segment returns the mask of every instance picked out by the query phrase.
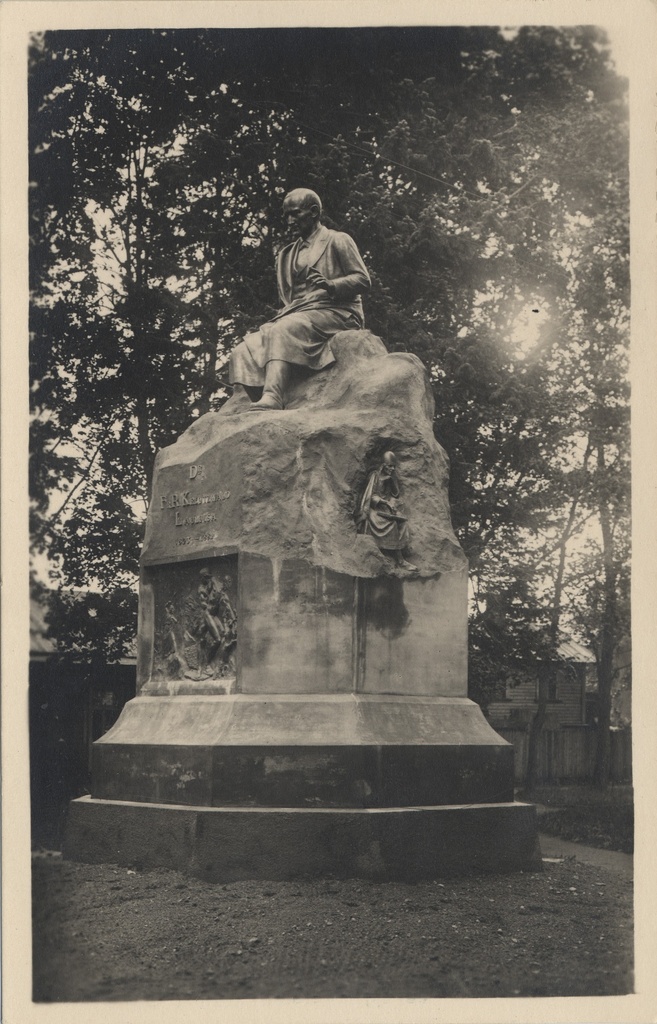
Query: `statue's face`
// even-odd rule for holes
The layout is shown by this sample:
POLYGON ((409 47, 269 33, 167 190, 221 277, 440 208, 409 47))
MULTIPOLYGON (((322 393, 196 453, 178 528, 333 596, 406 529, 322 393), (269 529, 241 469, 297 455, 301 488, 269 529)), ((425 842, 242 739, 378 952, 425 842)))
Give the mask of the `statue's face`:
POLYGON ((305 205, 303 200, 294 198, 286 198, 283 205, 283 211, 285 220, 288 227, 302 238, 307 238, 312 232, 317 224, 319 217, 319 208, 315 205, 305 205))

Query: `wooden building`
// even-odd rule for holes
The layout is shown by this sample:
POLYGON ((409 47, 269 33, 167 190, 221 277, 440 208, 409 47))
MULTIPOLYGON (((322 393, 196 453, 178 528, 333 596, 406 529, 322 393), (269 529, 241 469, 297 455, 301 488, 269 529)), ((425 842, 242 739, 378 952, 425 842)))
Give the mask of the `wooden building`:
MULTIPOLYGON (((558 659, 550 667, 546 729, 568 726, 579 726, 587 724, 587 694, 597 687, 594 655, 585 647, 571 639, 565 639, 558 648, 558 659)), ((540 662, 529 664, 517 664, 510 673, 503 697, 489 704, 487 714, 492 726, 514 728, 527 726, 534 716, 538 706, 538 677, 540 662)))
MULTIPOLYGON (((593 777, 597 740, 597 679, 594 654, 572 639, 565 639, 558 649, 559 659, 549 666, 548 700, 545 724, 539 737, 537 775, 540 783, 589 783, 593 777)), ((532 664, 516 664, 511 669, 504 696, 489 704, 487 714, 492 726, 515 747, 515 783, 525 782, 528 758, 529 726, 538 709, 538 672, 545 667, 537 661, 532 664)), ((628 719, 625 728, 611 730, 611 782, 630 783, 632 776, 632 737, 628 719)))
POLYGON ((35 847, 58 848, 69 800, 88 791, 92 743, 113 725, 126 702, 136 695, 136 657, 132 654, 113 664, 89 663, 59 649, 57 644, 48 634, 46 619, 48 608, 47 593, 41 598, 31 600, 30 618, 29 712, 32 842, 35 847))

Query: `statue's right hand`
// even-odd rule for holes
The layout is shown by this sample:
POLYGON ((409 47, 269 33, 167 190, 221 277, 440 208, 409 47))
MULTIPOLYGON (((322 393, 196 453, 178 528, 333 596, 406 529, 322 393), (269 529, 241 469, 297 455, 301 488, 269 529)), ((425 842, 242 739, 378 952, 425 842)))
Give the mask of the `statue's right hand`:
POLYGON ((320 288, 329 292, 330 290, 328 281, 314 268, 310 267, 307 272, 307 280, 314 288, 320 288))

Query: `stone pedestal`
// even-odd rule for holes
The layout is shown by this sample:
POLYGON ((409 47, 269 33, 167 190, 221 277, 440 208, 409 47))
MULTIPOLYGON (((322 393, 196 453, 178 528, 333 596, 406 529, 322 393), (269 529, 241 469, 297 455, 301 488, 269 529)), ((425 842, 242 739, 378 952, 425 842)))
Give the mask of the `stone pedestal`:
POLYGON ((235 396, 219 413, 205 416, 158 456, 142 561, 137 698, 128 704, 114 727, 93 746, 92 796, 72 803, 65 843, 66 857, 178 868, 212 879, 283 878, 324 873, 385 878, 424 878, 465 871, 529 869, 540 865, 533 806, 513 803, 513 752, 467 698, 467 564, 451 529, 447 496, 447 460, 432 434, 433 401, 421 363, 407 354, 388 355, 382 343, 366 332, 345 332, 334 339, 335 367, 299 382, 285 411, 252 413, 246 396, 235 396), (355 511, 369 474, 386 450, 395 450, 417 572, 402 569, 368 537, 357 533, 355 511))
POLYGON ((534 808, 528 804, 508 803, 361 810, 242 807, 214 808, 99 800, 86 797, 72 803, 65 856, 88 862, 111 862, 143 868, 162 866, 190 873, 210 881, 229 882, 246 879, 281 880, 308 877, 360 877, 384 881, 412 881, 463 874, 540 869, 534 808))

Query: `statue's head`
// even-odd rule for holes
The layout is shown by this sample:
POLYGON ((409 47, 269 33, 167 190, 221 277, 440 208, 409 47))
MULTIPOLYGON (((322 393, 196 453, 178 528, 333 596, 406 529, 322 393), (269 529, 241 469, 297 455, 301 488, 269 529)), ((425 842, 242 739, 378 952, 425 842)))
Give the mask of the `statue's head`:
POLYGON ((390 451, 384 453, 382 461, 382 470, 385 475, 390 476, 396 471, 396 457, 394 453, 390 451))
POLYGON ((210 571, 206 568, 202 568, 199 573, 200 578, 207 582, 212 579, 210 571))
POLYGON ((307 238, 314 230, 319 222, 322 211, 322 205, 320 197, 312 190, 304 188, 293 189, 286 196, 283 203, 284 218, 288 226, 303 238, 307 238))

